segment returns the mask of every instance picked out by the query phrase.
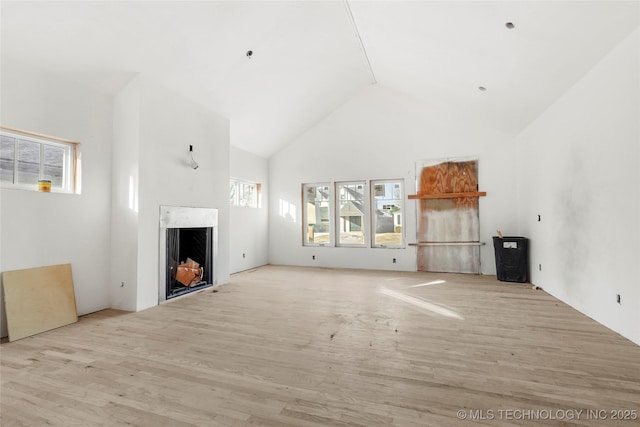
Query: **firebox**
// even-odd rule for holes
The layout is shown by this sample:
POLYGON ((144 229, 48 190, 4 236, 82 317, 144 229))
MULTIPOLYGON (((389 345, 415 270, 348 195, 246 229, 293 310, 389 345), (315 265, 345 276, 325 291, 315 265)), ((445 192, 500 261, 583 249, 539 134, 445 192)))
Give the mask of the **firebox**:
POLYGON ((208 287, 216 284, 216 270, 215 263, 217 248, 217 209, 168 206, 160 206, 160 222, 159 301, 163 301, 208 287))
POLYGON ((194 228, 167 228, 166 233, 167 268, 166 275, 166 298, 168 299, 212 285, 212 241, 213 227, 196 227, 194 228))

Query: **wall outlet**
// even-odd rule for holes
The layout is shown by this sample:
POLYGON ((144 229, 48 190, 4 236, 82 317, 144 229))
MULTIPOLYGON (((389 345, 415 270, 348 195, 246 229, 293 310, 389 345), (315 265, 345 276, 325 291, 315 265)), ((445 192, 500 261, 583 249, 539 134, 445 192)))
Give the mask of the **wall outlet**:
POLYGON ((542 267, 540 263, 539 266, 539 271, 542 271, 542 267))
POLYGON ((396 258, 393 258, 392 261, 395 265, 396 262, 396 258))
POLYGON ((619 304, 621 304, 621 296, 622 295, 618 294, 616 296, 616 302, 619 304))
POLYGON ((120 287, 124 287, 125 286, 125 282, 123 281, 122 280, 120 287))
POLYGON ((316 259, 314 254, 313 256, 312 254, 312 260, 315 260, 316 259))
POLYGON ((246 254, 244 252, 242 255, 243 259, 246 258, 246 254))

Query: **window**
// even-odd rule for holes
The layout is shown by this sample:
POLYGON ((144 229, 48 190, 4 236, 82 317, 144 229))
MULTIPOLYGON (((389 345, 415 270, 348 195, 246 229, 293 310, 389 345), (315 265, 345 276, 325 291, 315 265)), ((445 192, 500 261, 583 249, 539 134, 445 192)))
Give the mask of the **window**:
POLYGON ((230 179, 230 203, 232 206, 257 208, 261 206, 261 184, 235 179, 230 179))
POLYGON ((340 246, 364 246, 366 243, 367 228, 365 206, 366 182, 360 182, 336 183, 337 207, 337 211, 336 215, 338 222, 337 244, 340 246))
POLYGON ((302 184, 303 202, 303 244, 311 246, 332 246, 335 241, 337 246, 366 247, 370 244, 372 248, 405 248, 403 224, 404 197, 403 192, 403 179, 394 180, 372 180, 367 187, 367 181, 356 181, 313 184, 302 184), (333 214, 336 222, 335 228, 332 228, 333 214), (335 196, 331 191, 335 189, 335 196))
POLYGON ((76 169, 77 143, 31 133, 5 128, 1 128, 0 133, 0 181, 3 187, 38 190, 38 180, 51 180, 51 191, 72 193, 77 190, 76 181, 76 169))
POLYGON ((402 227, 403 223, 403 198, 402 181, 398 180, 378 180, 371 181, 372 195, 372 204, 371 209, 373 236, 372 247, 404 247, 404 235, 402 227))
POLYGON ((304 223, 303 241, 305 245, 332 245, 331 234, 332 236, 331 218, 332 194, 330 184, 303 184, 303 213, 304 223))

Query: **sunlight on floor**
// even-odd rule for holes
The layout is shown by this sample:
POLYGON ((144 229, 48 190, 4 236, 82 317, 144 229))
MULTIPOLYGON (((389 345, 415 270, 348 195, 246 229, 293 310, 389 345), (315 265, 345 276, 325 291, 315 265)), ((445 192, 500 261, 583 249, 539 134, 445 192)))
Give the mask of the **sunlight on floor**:
POLYGON ((413 288, 427 286, 438 284, 446 283, 446 281, 444 280, 435 280, 433 281, 410 286, 410 288, 413 288))
POLYGON ((464 320, 464 317, 463 317, 454 311, 423 300, 419 298, 410 296, 397 291, 392 290, 382 286, 378 291, 382 294, 396 299, 433 313, 448 317, 454 318, 460 320, 464 320))

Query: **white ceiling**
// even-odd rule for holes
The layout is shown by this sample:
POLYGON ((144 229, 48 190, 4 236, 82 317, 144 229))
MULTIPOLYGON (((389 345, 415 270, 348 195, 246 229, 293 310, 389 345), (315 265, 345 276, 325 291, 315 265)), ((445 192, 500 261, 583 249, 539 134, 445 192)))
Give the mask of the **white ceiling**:
MULTIPOLYGON (((1 56, 66 75, 82 84, 115 93, 134 76, 140 73, 231 119, 231 144, 267 158, 372 83, 344 1, 134 1, 17 2, 2 0, 1 56), (255 52, 250 59, 245 55, 248 50, 255 52)), ((348 2, 378 84, 407 93, 426 103, 449 104, 506 132, 518 132, 543 111, 640 23, 640 1, 513 1, 352 1, 348 2), (509 20, 517 26, 510 30, 504 26, 509 20)))

